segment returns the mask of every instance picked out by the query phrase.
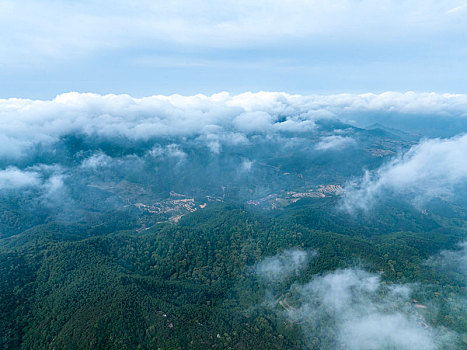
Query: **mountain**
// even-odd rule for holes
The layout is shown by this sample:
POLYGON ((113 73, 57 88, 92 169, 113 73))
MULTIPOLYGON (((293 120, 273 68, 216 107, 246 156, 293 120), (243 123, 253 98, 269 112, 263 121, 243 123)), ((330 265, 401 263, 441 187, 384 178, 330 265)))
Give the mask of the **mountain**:
POLYGON ((0 178, 0 347, 4 349, 266 349, 466 349, 465 261, 467 232, 467 213, 462 155, 466 139, 461 135, 448 139, 425 139, 426 135, 403 131, 377 123, 365 128, 332 117, 309 119, 292 113, 280 116, 265 130, 248 126, 268 116, 256 114, 246 123, 242 113, 223 129, 210 123, 202 128, 203 132, 141 137, 110 134, 72 132, 38 144, 22 156, 2 159, 0 178))

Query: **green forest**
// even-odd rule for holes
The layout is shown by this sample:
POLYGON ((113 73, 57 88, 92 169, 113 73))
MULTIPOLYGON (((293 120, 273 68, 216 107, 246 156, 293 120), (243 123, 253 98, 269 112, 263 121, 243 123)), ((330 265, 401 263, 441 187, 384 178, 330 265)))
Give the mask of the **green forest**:
MULTIPOLYGON (((289 349, 326 348, 326 339, 304 337, 301 325, 290 321, 282 313, 263 305, 269 286, 255 274, 254 266, 263 259, 290 248, 317 251, 316 255, 303 270, 282 282, 274 291, 277 296, 286 293, 290 286, 337 269, 359 267, 380 274, 384 284, 415 283, 419 285, 413 296, 423 304, 436 305, 436 310, 427 309, 424 316, 431 325, 461 334, 444 348, 466 348, 465 331, 467 327, 466 303, 453 303, 454 298, 465 293, 465 281, 425 262, 442 249, 456 249, 456 244, 466 238, 466 230, 434 216, 422 219, 399 208, 382 217, 378 213, 366 218, 339 218, 319 200, 303 200, 284 210, 262 213, 234 204, 212 205, 183 217, 178 224, 160 223, 143 232, 116 226, 68 225, 57 221, 43 224, 1 241, 0 270, 0 321, 1 347, 6 349, 289 349)), ((324 323, 318 327, 329 327, 324 323)))

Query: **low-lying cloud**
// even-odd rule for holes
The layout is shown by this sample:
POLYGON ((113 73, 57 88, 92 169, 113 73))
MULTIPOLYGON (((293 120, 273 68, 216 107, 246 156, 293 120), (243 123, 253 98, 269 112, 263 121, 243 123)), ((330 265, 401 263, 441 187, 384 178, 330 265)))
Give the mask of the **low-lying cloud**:
POLYGON ((404 195, 409 194, 413 196, 414 204, 419 205, 428 200, 438 196, 448 196, 454 191, 456 187, 465 184, 467 179, 467 164, 466 160, 467 148, 467 133, 460 136, 448 139, 436 139, 426 140, 415 146, 405 153, 374 171, 366 172, 365 176, 347 185, 345 198, 343 202, 343 208, 350 212, 357 210, 367 210, 386 194, 393 194, 404 195))
POLYGON ((436 349, 436 338, 433 330, 428 327, 406 308, 409 301, 410 288, 403 286, 387 286, 382 283, 379 276, 357 269, 347 269, 333 272, 321 277, 317 277, 307 284, 295 286, 295 290, 300 298, 300 306, 285 311, 285 316, 295 322, 303 323, 304 332, 309 332, 308 336, 313 337, 313 333, 317 332, 319 341, 323 342, 324 348, 332 344, 338 348, 338 344, 344 344, 343 348, 355 350, 387 348, 392 348, 412 350, 419 349, 436 349), (327 325, 333 329, 318 329, 322 326, 327 325))
POLYGON ((330 136, 322 137, 318 143, 317 142, 316 149, 319 150, 325 151, 330 150, 339 150, 356 144, 356 142, 353 138, 337 135, 334 135, 330 136))
POLYGON ((267 281, 272 282, 279 282, 287 278, 305 268, 311 258, 317 254, 315 251, 307 251, 296 249, 288 249, 275 256, 265 258, 265 259, 256 265, 256 272, 258 276, 267 281))
POLYGON ((3 170, 0 170, 0 190, 9 189, 18 189, 26 187, 35 187, 41 184, 40 174, 35 171, 25 171, 21 170, 16 167, 9 167, 3 170))
MULTIPOLYGON (((11 158, 24 154, 38 144, 48 145, 55 142, 61 137, 72 134, 94 136, 105 138, 125 138, 131 140, 146 140, 157 137, 203 137, 211 143, 234 142, 245 142, 250 134, 290 133, 310 132, 316 128, 315 121, 325 118, 336 118, 361 125, 382 120, 417 120, 421 126, 426 115, 437 118, 445 123, 467 122, 467 95, 400 93, 367 94, 357 95, 348 94, 303 96, 277 92, 260 92, 234 95, 223 93, 211 95, 182 96, 178 95, 165 96, 159 95, 136 99, 127 95, 101 95, 86 93, 69 93, 60 95, 49 101, 21 99, 0 99, 0 138, 7 147, 2 147, 0 158, 11 158)), ((320 148, 328 148, 351 141, 343 137, 332 136, 321 141, 320 148)))
POLYGON ((66 188, 64 181, 68 175, 63 172, 66 170, 59 166, 42 164, 39 164, 22 170, 15 167, 9 167, 0 171, 0 194, 8 193, 13 190, 16 196, 21 196, 28 193, 27 189, 33 191, 33 198, 48 206, 62 205, 65 199, 66 188))
MULTIPOLYGON (((411 287, 406 285, 389 285, 383 282, 379 275, 355 268, 342 269, 315 277, 307 284, 293 284, 285 294, 273 296, 265 305, 272 308, 291 322, 299 325, 310 348, 363 350, 378 349, 424 350, 439 349, 456 341, 456 334, 450 331, 433 327, 425 319, 423 309, 415 307, 411 301, 411 287)), ((285 273, 285 266, 280 266, 285 273)))
MULTIPOLYGON (((438 255, 432 257, 428 260, 427 264, 441 270, 445 273, 452 275, 458 278, 467 286, 467 240, 458 244, 458 249, 452 250, 445 250, 441 251, 438 255)), ((467 295, 465 297, 467 300, 467 295)))
POLYGON ((94 171, 106 166, 112 161, 112 158, 108 156, 101 152, 99 152, 83 160, 80 166, 83 169, 94 171))

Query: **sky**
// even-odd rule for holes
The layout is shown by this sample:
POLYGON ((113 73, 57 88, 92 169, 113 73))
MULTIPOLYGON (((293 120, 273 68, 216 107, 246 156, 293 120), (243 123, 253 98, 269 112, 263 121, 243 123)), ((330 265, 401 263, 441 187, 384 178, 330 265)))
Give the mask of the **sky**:
POLYGON ((126 1, 0 0, 0 98, 52 99, 59 94, 69 92, 124 93, 139 97, 161 94, 211 94, 224 91, 236 94, 247 91, 282 91, 301 94, 355 93, 397 91, 467 93, 467 1, 401 0, 314 0, 200 1, 196 0, 152 1, 126 1))

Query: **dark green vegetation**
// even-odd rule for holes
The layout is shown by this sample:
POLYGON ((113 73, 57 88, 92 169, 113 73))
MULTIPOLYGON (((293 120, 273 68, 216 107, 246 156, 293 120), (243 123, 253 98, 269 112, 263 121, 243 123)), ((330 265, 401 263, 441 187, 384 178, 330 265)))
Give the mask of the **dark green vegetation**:
POLYGON ((433 338, 447 336, 450 341, 438 343, 430 349, 464 349, 467 325, 466 286, 464 266, 466 257, 457 257, 448 264, 442 251, 460 252, 458 244, 467 240, 466 188, 459 185, 451 196, 432 195, 425 201, 414 200, 434 182, 411 182, 400 191, 383 191, 376 196, 370 211, 358 210, 351 214, 340 209, 348 182, 363 177, 365 168, 377 175, 379 169, 419 141, 420 136, 377 125, 369 129, 357 128, 333 119, 316 120, 316 129, 301 132, 249 133, 242 140, 227 139, 217 145, 215 139, 192 136, 135 140, 79 134, 63 136, 47 147, 38 145, 21 158, 0 160, 4 178, 0 193, 0 349, 325 349, 348 350, 348 346, 339 343, 337 321, 331 317, 315 320, 289 317, 288 310, 301 307, 300 294, 293 289, 346 268, 380 274, 386 292, 396 285, 410 286, 410 296, 383 305, 391 315, 401 311, 418 333, 433 338), (257 264, 290 248, 317 253, 307 264, 273 286, 257 273, 257 264), (347 146, 325 148, 337 140, 347 146))
MULTIPOLYGON (((463 282, 426 264, 427 259, 444 249, 454 249, 456 243, 467 238, 465 229, 454 225, 452 219, 435 215, 421 216, 412 211, 389 204, 371 217, 358 219, 335 212, 333 200, 304 199, 285 209, 268 213, 254 213, 242 206, 222 204, 209 206, 183 217, 178 224, 162 223, 139 234, 123 221, 114 220, 115 226, 103 225, 98 229, 89 224, 73 225, 52 222, 37 226, 1 241, 0 268, 0 321, 1 347, 7 349, 188 349, 224 348, 241 349, 297 349, 313 347, 302 334, 300 325, 292 323, 263 305, 267 287, 254 275, 253 266, 267 256, 273 255, 288 247, 317 250, 318 254, 298 276, 294 276, 281 287, 285 291, 293 281, 306 282, 315 275, 345 267, 362 266, 371 271, 382 272, 385 283, 417 282, 424 286, 415 292, 418 300, 426 304, 435 303, 439 309, 427 318, 434 325, 447 327, 463 335, 467 326, 467 314, 464 306, 452 302, 454 297, 465 293, 463 282), (394 222, 400 222, 402 230, 394 222)), ((462 349, 461 342, 452 345, 462 349)))

